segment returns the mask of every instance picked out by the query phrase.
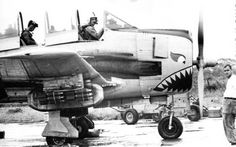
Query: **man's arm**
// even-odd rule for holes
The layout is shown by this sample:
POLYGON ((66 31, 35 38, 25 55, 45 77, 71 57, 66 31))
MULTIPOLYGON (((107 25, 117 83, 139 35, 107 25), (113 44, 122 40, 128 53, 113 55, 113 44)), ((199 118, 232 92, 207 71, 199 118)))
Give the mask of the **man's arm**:
POLYGON ((104 33, 104 29, 102 29, 98 34, 96 31, 94 28, 95 27, 88 26, 86 29, 86 30, 91 36, 97 40, 99 40, 103 34, 104 33))

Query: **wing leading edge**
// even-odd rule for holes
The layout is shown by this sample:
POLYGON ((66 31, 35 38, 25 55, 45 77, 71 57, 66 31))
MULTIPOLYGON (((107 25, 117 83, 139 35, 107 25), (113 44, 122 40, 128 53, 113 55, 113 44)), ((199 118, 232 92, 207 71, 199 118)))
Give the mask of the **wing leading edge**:
POLYGON ((5 56, 0 57, 0 70, 2 77, 3 84, 5 84, 4 88, 7 92, 9 98, 11 93, 15 94, 14 98, 16 95, 15 89, 24 90, 29 90, 28 94, 27 92, 29 106, 37 110, 42 111, 48 111, 66 109, 85 107, 93 106, 98 104, 104 99, 103 88, 109 86, 114 86, 117 84, 112 84, 103 77, 85 60, 76 52, 61 52, 55 51, 49 50, 51 51, 29 52, 9 54, 5 56), (21 84, 26 83, 28 84, 21 84))
POLYGON ((15 64, 16 62, 18 63, 20 67, 15 68, 16 73, 17 71, 19 72, 19 69, 24 68, 24 72, 25 74, 20 73, 14 76, 19 77, 19 75, 24 75, 24 78, 30 80, 45 80, 60 77, 65 77, 83 73, 84 77, 92 80, 92 83, 94 83, 98 84, 102 86, 105 85, 109 85, 110 83, 103 77, 86 61, 77 53, 75 52, 64 52, 46 51, 48 52, 31 53, 27 52, 18 54, 3 56, 5 57, 0 57, 0 62, 3 64, 9 63, 7 65, 2 65, 2 69, 1 71, 5 71, 6 75, 2 72, 0 73, 4 76, 1 78, 11 79, 11 77, 6 77, 10 75, 6 73, 8 70, 9 72, 9 66, 12 66, 10 70, 14 70, 14 65, 12 65, 10 63, 15 64))

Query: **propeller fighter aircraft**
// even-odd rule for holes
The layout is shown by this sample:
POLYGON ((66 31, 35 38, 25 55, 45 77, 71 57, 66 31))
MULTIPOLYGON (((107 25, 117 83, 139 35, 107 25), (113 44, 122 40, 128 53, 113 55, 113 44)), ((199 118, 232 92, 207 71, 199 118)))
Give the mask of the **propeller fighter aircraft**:
MULTIPOLYGON (((23 22, 23 18, 20 12, 14 29, 10 33, 6 31, 0 35, 0 67, 1 79, 0 83, 1 97, 0 102, 20 101, 26 95, 29 106, 36 110, 49 112, 49 120, 42 134, 45 137, 48 144, 63 144, 77 138, 84 138, 89 129, 95 128, 93 121, 86 117, 89 107, 106 107, 121 106, 142 99, 147 99, 152 103, 160 101, 166 101, 168 95, 188 92, 191 88, 192 84, 192 69, 195 62, 193 62, 193 41, 189 31, 185 30, 161 29, 139 29, 108 12, 104 12, 104 27, 105 31, 101 39, 97 41, 88 40, 84 40, 80 34, 81 30, 79 11, 78 11, 71 21, 69 29, 58 29, 57 24, 52 23, 53 18, 46 14, 45 21, 45 44, 25 46, 23 41, 20 47, 20 35, 24 27, 23 22)), ((164 118, 159 122, 158 129, 160 135, 165 139, 170 139, 177 138, 183 133, 183 127, 180 121, 171 112, 170 116, 164 118)), ((203 38, 203 34, 200 30, 199 36, 203 38)))

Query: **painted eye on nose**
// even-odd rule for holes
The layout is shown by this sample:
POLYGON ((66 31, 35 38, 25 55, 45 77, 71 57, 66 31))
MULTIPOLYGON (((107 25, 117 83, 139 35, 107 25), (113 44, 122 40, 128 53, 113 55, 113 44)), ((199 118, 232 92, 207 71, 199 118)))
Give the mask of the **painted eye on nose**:
POLYGON ((180 56, 177 60, 177 62, 182 63, 184 63, 185 65, 186 59, 182 56, 180 56))
POLYGON ((175 53, 171 52, 170 55, 173 61, 174 60, 176 62, 185 64, 186 62, 186 57, 184 55, 177 53, 175 53))

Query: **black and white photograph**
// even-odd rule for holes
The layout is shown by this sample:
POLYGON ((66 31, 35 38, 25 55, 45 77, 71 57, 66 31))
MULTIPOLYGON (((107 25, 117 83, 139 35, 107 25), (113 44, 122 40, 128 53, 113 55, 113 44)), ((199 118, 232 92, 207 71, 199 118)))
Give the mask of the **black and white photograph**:
POLYGON ((236 146, 236 131, 235 127, 236 109, 236 0, 95 0, 0 0, 0 147, 7 147, 127 147, 226 147, 236 146))

